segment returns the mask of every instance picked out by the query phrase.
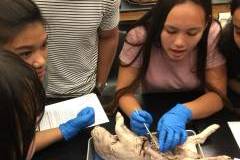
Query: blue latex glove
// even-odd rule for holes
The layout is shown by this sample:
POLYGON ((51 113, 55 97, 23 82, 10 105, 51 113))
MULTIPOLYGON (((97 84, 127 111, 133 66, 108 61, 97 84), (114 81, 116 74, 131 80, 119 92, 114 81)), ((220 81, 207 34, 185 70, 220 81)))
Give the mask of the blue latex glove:
POLYGON ((143 110, 136 110, 133 112, 132 113, 130 117, 130 124, 131 130, 135 132, 136 134, 141 135, 146 135, 147 133, 147 131, 144 125, 144 122, 148 128, 150 127, 153 120, 151 115, 147 112, 143 110))
POLYGON ((68 140, 79 133, 80 130, 84 128, 93 124, 95 120, 95 116, 94 109, 91 107, 86 107, 77 114, 77 117, 68 121, 67 122, 60 125, 59 128, 65 140, 68 140))
POLYGON ((186 123, 192 118, 192 111, 182 104, 178 104, 162 116, 158 122, 158 126, 157 127, 159 143, 160 147, 160 151, 163 152, 170 150, 170 149, 174 149, 177 145, 182 144, 186 141, 187 135, 185 128, 186 127, 186 123))

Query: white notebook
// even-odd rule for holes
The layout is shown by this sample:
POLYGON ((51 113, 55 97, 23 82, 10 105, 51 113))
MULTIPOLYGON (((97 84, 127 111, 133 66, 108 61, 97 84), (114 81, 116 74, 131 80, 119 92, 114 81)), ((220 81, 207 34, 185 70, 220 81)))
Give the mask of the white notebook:
POLYGON ((240 121, 235 121, 233 122, 228 122, 228 124, 236 141, 240 149, 240 121))
POLYGON ((104 111, 102 106, 96 94, 92 93, 76 98, 57 103, 46 106, 44 115, 41 121, 39 126, 40 130, 44 130, 57 127, 61 124, 71 119, 76 117, 79 112, 83 109, 88 106, 93 108, 95 112, 95 122, 92 126, 98 125, 104 123, 109 122, 109 120, 105 112, 104 111))

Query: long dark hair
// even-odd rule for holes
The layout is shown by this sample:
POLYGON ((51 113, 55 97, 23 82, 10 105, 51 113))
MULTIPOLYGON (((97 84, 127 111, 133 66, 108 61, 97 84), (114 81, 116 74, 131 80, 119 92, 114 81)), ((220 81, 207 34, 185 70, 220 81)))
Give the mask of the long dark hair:
POLYGON ((27 24, 35 22, 40 22, 44 24, 45 24, 45 21, 41 14, 40 10, 34 2, 30 0, 0 0, 0 46, 1 46, 7 42, 22 30, 27 24))
MULTIPOLYGON (((240 49, 237 45, 234 39, 234 27, 232 19, 231 19, 229 23, 225 26, 222 32, 220 39, 218 43, 218 47, 221 53, 222 53, 226 60, 228 74, 228 78, 232 78, 239 79, 237 76, 239 72, 240 65, 239 61, 240 57, 240 49)), ((232 0, 230 4, 231 15, 233 16, 236 10, 240 8, 240 0, 232 0)), ((240 117, 240 110, 236 108, 234 108, 232 104, 230 105, 226 105, 227 108, 231 111, 236 114, 240 117)))
POLYGON ((29 147, 33 140, 35 133, 37 124, 39 123, 44 112, 45 100, 45 93, 42 85, 34 69, 29 65, 19 58, 20 57, 12 53, 6 51, 0 50, 0 114, 0 156, 2 159, 15 160, 21 160, 25 159, 29 149, 29 147))
POLYGON ((240 1, 238 0, 232 0, 230 4, 230 8, 231 14, 232 16, 236 10, 237 9, 240 7, 240 1))
MULTIPOLYGON (((160 35, 162 31, 167 17, 172 8, 178 4, 181 4, 190 1, 201 6, 205 13, 205 17, 207 26, 197 46, 198 50, 197 51, 197 64, 196 62, 197 73, 196 73, 201 83, 201 88, 205 88, 205 70, 206 66, 207 48, 208 35, 212 20, 212 7, 211 0, 159 0, 148 13, 147 13, 130 28, 130 30, 138 26, 142 26, 146 29, 147 35, 146 39, 143 44, 136 44, 138 45, 142 45, 142 48, 134 59, 130 64, 124 65, 120 64, 124 67, 129 67, 137 58, 141 53, 142 57, 142 63, 139 74, 135 80, 128 86, 117 91, 115 98, 114 106, 116 106, 120 97, 126 93, 137 87, 140 82, 144 80, 148 68, 151 55, 151 49, 153 44, 161 47, 160 35)), ((131 43, 128 40, 127 43, 131 43)))
MULTIPOLYGON (((237 45, 234 39, 234 30, 233 21, 231 20, 225 27, 222 32, 218 45, 219 49, 226 59, 227 63, 228 72, 228 76, 231 78, 236 78, 238 72, 239 74, 240 62, 239 64, 240 53, 240 49, 237 45)), ((240 8, 240 0, 232 0, 231 3, 230 7, 231 9, 231 15, 233 16, 236 9, 240 8)))

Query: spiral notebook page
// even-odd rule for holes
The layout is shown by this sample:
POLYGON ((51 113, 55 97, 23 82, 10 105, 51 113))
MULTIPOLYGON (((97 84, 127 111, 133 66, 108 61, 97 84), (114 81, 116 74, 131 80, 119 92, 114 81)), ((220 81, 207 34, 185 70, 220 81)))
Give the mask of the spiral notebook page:
POLYGON ((96 94, 92 93, 87 95, 86 95, 76 98, 57 103, 46 106, 44 115, 40 123, 39 128, 40 130, 44 130, 58 127, 60 124, 65 122, 71 119, 76 117, 79 112, 83 109, 88 106, 93 107, 93 108, 95 112, 95 122, 92 126, 98 125, 104 123, 109 122, 109 120, 96 94))

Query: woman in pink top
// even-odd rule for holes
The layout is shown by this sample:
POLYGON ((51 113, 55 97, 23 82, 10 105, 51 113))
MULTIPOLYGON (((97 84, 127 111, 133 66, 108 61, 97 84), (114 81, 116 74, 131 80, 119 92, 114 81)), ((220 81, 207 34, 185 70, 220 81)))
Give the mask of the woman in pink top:
MULTIPOLYGON (((190 120, 203 118, 209 116, 218 111, 223 107, 223 102, 222 98, 226 93, 226 76, 225 61, 221 55, 215 47, 218 39, 221 28, 218 23, 212 20, 212 6, 210 0, 159 0, 152 10, 139 20, 127 34, 124 46, 120 55, 121 64, 117 82, 117 100, 120 106, 121 110, 129 116, 131 129, 137 134, 142 135, 147 133, 143 123, 150 127, 154 119, 158 119, 157 131, 159 138, 160 150, 163 152, 176 147, 174 146, 184 143, 186 139, 186 135, 185 126, 190 120), (150 107, 142 106, 133 93, 141 83, 144 95, 155 93, 161 95, 167 94, 189 92, 193 90, 201 90, 197 96, 189 96, 192 98, 180 99, 171 104, 172 109, 169 110, 161 116, 157 117, 157 112, 161 112, 162 108, 161 103, 157 106, 150 107)), ((157 96, 158 99, 153 100, 158 101, 166 97, 157 96)))

